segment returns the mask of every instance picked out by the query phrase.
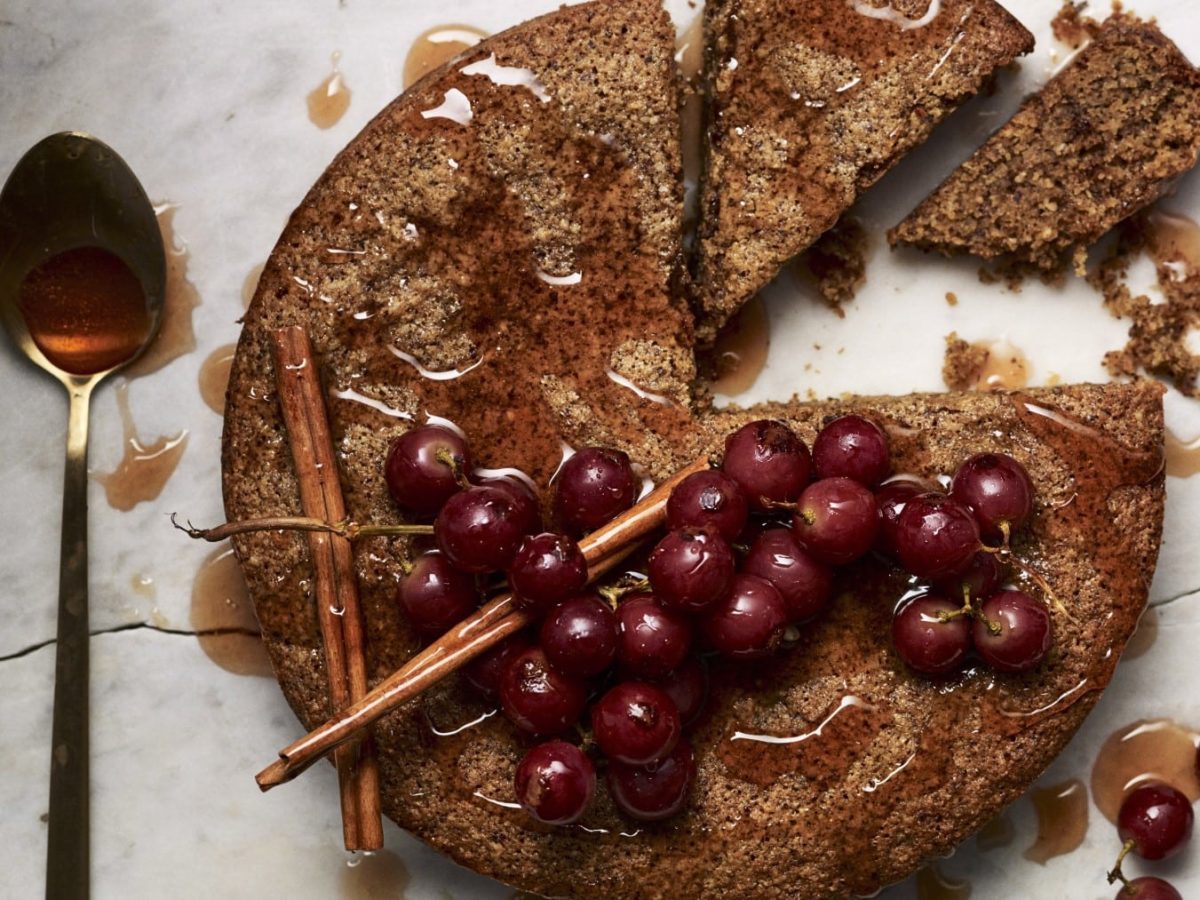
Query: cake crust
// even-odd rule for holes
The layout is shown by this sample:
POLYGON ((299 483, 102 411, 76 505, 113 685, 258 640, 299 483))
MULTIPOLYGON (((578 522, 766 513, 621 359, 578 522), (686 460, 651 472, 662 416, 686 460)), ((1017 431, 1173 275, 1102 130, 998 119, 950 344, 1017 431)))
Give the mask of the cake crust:
POLYGON ((1200 151, 1200 73, 1158 28, 1129 14, 1116 13, 1103 23, 1090 43, 1058 74, 888 235, 891 242, 944 253, 965 252, 987 259, 1006 258, 1046 271, 1060 269, 1072 252, 1087 248, 1118 223, 1156 201, 1178 177, 1195 165, 1200 151))

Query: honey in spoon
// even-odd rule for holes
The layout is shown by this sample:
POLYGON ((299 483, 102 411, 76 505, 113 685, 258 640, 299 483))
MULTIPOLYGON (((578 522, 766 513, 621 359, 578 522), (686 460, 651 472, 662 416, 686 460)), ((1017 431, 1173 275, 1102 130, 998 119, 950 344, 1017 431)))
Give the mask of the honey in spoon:
POLYGON ((50 363, 69 374, 85 376, 109 370, 131 359, 147 341, 154 324, 142 286, 136 276, 120 258, 104 249, 85 246, 64 251, 43 262, 24 277, 19 290, 18 306, 33 342, 50 363))

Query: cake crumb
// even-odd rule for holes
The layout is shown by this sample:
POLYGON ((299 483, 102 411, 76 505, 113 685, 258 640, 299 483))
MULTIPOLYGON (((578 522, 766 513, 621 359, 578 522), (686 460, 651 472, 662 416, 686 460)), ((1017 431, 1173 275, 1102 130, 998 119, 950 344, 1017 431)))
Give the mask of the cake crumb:
POLYGON ((959 301, 957 296, 955 292, 946 292, 945 299, 948 305, 952 307, 957 306, 959 301))
POLYGON ((1052 33, 1057 40, 1071 49, 1076 50, 1094 39, 1099 29, 1099 22, 1082 14, 1088 5, 1087 0, 1064 0, 1062 6, 1051 22, 1052 33))
POLYGON ((1200 398, 1200 356, 1189 346, 1200 329, 1200 226, 1189 219, 1156 211, 1125 222, 1119 229, 1117 241, 1107 257, 1088 276, 1088 282, 1103 295, 1105 305, 1115 317, 1131 320, 1127 344, 1121 349, 1108 352, 1103 361, 1113 377, 1135 377, 1142 373, 1169 380, 1185 395, 1200 398), (1143 252, 1155 263, 1158 287, 1164 302, 1156 302, 1146 295, 1134 295, 1125 281, 1132 261, 1143 252))
POLYGON ((965 341, 954 331, 945 337, 946 347, 942 373, 944 382, 949 389, 961 391, 969 390, 975 386, 981 377, 990 355, 986 348, 965 341))
POLYGON ((866 280, 866 259, 869 247, 868 235, 861 221, 851 216, 843 216, 833 228, 823 234, 797 261, 802 278, 810 279, 823 299, 839 317, 845 317, 842 305, 852 301, 866 280))

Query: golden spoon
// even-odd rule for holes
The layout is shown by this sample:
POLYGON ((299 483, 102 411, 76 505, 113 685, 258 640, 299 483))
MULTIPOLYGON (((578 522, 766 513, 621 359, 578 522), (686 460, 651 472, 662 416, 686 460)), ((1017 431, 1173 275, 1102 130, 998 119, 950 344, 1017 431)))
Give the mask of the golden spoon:
POLYGON ((20 160, 0 193, 0 318, 13 341, 27 357, 62 383, 70 397, 65 467, 50 785, 46 898, 87 898, 90 879, 89 813, 87 473, 88 412, 92 390, 105 378, 135 359, 152 340, 159 326, 165 291, 165 256, 155 212, 134 174, 118 155, 99 140, 82 133, 60 133, 42 140, 20 160))

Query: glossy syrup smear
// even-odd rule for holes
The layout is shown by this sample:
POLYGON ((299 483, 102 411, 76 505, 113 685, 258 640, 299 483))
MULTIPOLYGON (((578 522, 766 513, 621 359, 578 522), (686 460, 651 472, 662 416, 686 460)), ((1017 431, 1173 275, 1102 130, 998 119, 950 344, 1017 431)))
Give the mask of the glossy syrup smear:
POLYGON ((1139 785, 1152 781, 1164 782, 1183 792, 1194 802, 1200 798, 1200 781, 1197 776, 1197 750, 1200 746, 1200 733, 1167 719, 1156 719, 1135 722, 1115 732, 1102 745, 1094 763, 1091 776, 1091 786, 1094 802, 1104 816, 1114 823, 1125 796, 1139 785))
POLYGON ((1026 859, 1043 865, 1052 858, 1070 853, 1081 845, 1086 835, 1088 826, 1088 795, 1086 786, 1080 780, 1074 779, 1064 783, 1031 790, 1030 796, 1038 817, 1038 832, 1036 840, 1023 854, 1026 859))
POLYGON ((155 206, 166 257, 166 281, 162 319, 158 333, 146 352, 123 373, 132 378, 147 375, 159 370, 170 362, 193 351, 196 346, 193 323, 193 312, 201 303, 200 294, 188 277, 189 251, 186 244, 180 241, 176 235, 174 221, 178 206, 171 203, 160 203, 155 206))
POLYGON ((386 898, 404 898, 410 878, 407 866, 402 858, 394 852, 385 849, 353 855, 344 868, 339 879, 339 897, 343 900, 382 900, 386 898))
POLYGON ((760 296, 756 296, 743 306, 720 331, 711 354, 711 364, 714 370, 714 378, 710 385, 714 393, 730 396, 740 395, 751 388, 765 367, 770 347, 770 319, 765 303, 760 296))
POLYGON ((306 101, 309 120, 320 129, 328 129, 337 124, 349 108, 352 92, 346 84, 339 69, 340 52, 334 52, 331 57, 332 71, 318 86, 308 93, 306 101))
POLYGON ((124 262, 112 253, 97 247, 80 247, 57 254, 26 274, 20 286, 18 304, 31 338, 46 359, 59 369, 75 375, 89 375, 106 371, 129 360, 146 340, 153 323, 140 282, 124 262))
POLYGON ((1200 472, 1200 437, 1190 441, 1184 441, 1168 429, 1165 437, 1166 471, 1168 475, 1183 478, 1187 478, 1200 472))
POLYGON ((1012 820, 1008 813, 1000 813, 981 828, 976 835, 976 845, 979 851, 984 853, 1010 846, 1016 838, 1016 830, 1012 820))
POLYGON ((1133 659, 1143 655, 1154 645, 1158 636, 1158 613, 1156 607, 1148 606, 1141 615, 1136 630, 1126 646, 1122 654, 1122 659, 1133 659))
POLYGON ((228 344, 217 348, 206 358, 201 367, 198 378, 200 393, 206 404, 219 415, 224 415, 226 391, 237 344, 228 344))
POLYGON ((947 876, 935 865, 929 865, 919 871, 915 877, 916 896, 918 900, 967 900, 971 894, 971 886, 969 882, 952 879, 947 876))
POLYGON ((273 674, 241 570, 232 549, 217 549, 204 561, 194 580, 191 600, 190 625, 196 631, 201 648, 210 659, 223 669, 235 674, 269 677, 273 674))
POLYGON ((472 26, 459 24, 447 24, 433 27, 424 32, 415 40, 406 57, 403 69, 403 88, 407 89, 425 75, 477 44, 487 36, 486 32, 472 26))
POLYGON ((981 351, 986 354, 986 360, 977 377, 975 387, 979 390, 1011 390, 1027 387, 1029 379, 1029 363, 1023 352, 1007 340, 979 341, 972 344, 972 350, 981 351))
POLYGON ((189 431, 183 430, 172 436, 161 436, 152 442, 145 442, 139 437, 130 407, 128 382, 124 382, 116 388, 116 396, 123 427, 124 454, 116 469, 110 472, 96 475, 96 479, 104 486, 107 501, 112 508, 127 512, 138 504, 156 499, 176 469, 186 449, 189 431))

